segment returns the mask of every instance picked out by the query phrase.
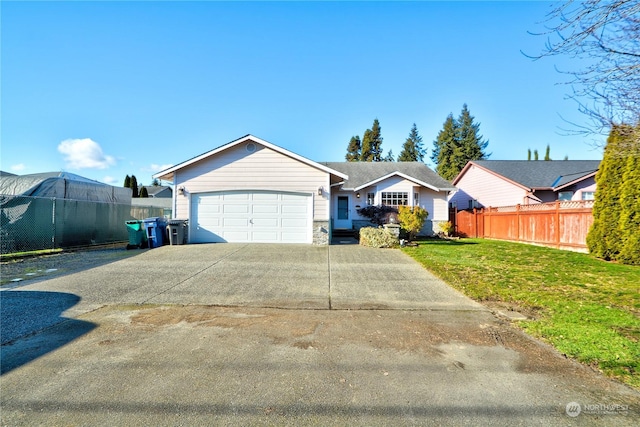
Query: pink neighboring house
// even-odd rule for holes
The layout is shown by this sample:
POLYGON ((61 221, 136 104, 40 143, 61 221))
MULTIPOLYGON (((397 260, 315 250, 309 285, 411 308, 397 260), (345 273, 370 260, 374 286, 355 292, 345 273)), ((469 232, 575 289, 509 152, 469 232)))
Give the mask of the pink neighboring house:
POLYGON ((521 204, 532 204, 572 200, 592 200, 596 190, 595 175, 601 161, 585 160, 536 161, 504 160, 479 160, 468 162, 452 183, 458 190, 448 198, 451 206, 456 206, 459 210, 484 207, 511 206, 521 204))

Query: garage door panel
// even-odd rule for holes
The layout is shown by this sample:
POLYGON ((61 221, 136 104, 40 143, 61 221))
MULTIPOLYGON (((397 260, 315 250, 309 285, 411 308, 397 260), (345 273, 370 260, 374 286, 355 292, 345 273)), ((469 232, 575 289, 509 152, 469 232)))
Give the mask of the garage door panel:
POLYGON ((258 227, 259 228, 264 227, 271 228, 275 228, 279 227, 281 221, 277 218, 254 218, 253 220, 253 224, 254 228, 258 227))
POLYGON ((281 238, 282 242, 290 243, 294 243, 302 241, 306 238, 306 233, 304 232, 283 232, 281 238))
POLYGON ((252 208, 252 212, 255 214, 278 214, 279 210, 279 208, 278 204, 272 204, 274 205, 268 204, 270 205, 253 205, 252 208))
POLYGON ((222 218, 222 226, 225 227, 240 227, 245 228, 249 226, 249 220, 250 219, 246 218, 224 217, 226 218, 222 218))
POLYGON ((312 232, 312 195, 263 191, 225 191, 217 193, 193 194, 191 206, 191 217, 195 222, 190 235, 193 242, 255 242, 274 243, 278 242, 295 243, 310 243, 312 232))
POLYGON ((250 242, 249 236, 249 232, 245 231, 224 231, 223 234, 224 237, 227 242, 250 242))
POLYGON ((300 194, 290 193, 282 193, 281 196, 281 200, 286 201, 295 201, 299 203, 304 203, 305 199, 300 194))
POLYGON ((307 212, 307 206, 305 205, 293 205, 287 204, 289 205, 282 205, 282 213, 285 214, 306 214, 307 212))
POLYGON ((225 202, 230 201, 240 201, 244 202, 248 201, 251 197, 251 193, 244 193, 231 192, 227 193, 223 193, 223 199, 225 202))
POLYGON ((200 216, 199 221, 199 223, 204 223, 211 226, 215 227, 219 227, 221 224, 221 218, 214 217, 200 216))
POLYGON ((278 193, 270 193, 266 192, 262 193, 258 192, 257 193, 253 193, 252 198, 253 200, 258 201, 272 201, 276 202, 281 199, 280 198, 281 195, 278 193))
POLYGON ((252 232, 252 241, 255 242, 265 242, 265 243, 277 241, 278 239, 278 233, 274 231, 269 232, 265 231, 260 231, 256 232, 252 232))
POLYGON ((290 219, 286 219, 286 224, 282 224, 284 225, 288 228, 298 228, 305 229, 309 226, 308 220, 302 218, 298 219, 296 218, 292 218, 290 219))
POLYGON ((248 214, 249 212, 249 206, 246 204, 224 204, 223 207, 223 212, 226 214, 248 214))

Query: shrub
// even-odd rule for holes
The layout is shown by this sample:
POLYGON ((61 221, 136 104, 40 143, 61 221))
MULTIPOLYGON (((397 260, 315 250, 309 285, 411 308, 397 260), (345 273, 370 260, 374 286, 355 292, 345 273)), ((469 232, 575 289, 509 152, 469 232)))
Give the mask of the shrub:
POLYGON ((357 210, 358 214, 369 219, 373 223, 380 226, 388 222, 388 217, 393 214, 397 214, 398 210, 390 206, 382 205, 378 205, 376 206, 372 205, 357 210))
POLYGON ((454 231, 454 227, 452 222, 451 221, 447 221, 447 222, 440 224, 440 228, 443 233, 447 236, 451 236, 452 235, 454 231))
POLYGON ((399 244, 397 237, 387 230, 383 228, 364 227, 360 229, 360 245, 377 248, 388 248, 397 247, 399 244))
POLYGON ((398 218, 403 229, 405 229, 409 234, 409 240, 413 240, 415 236, 422 228, 428 216, 428 213, 425 209, 418 206, 413 207, 405 206, 399 206, 398 210, 399 210, 398 218))

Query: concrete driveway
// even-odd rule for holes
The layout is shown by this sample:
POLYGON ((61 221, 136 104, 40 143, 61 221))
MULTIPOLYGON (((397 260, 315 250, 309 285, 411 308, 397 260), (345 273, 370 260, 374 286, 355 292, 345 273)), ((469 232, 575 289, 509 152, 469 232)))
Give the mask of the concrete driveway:
POLYGON ((555 350, 533 339, 444 284, 398 250, 380 250, 351 246, 315 247, 311 246, 218 244, 164 247, 138 253, 111 263, 41 281, 26 282, 2 289, 2 335, 15 329, 14 338, 2 345, 1 425, 505 425, 638 425, 640 394, 558 354, 555 350))
POLYGON ((401 252, 396 250, 381 250, 352 245, 322 247, 306 245, 292 245, 203 244, 199 245, 166 246, 142 252, 135 256, 73 274, 31 284, 27 283, 15 289, 61 292, 71 293, 80 297, 80 302, 69 310, 76 315, 107 304, 187 304, 314 309, 443 309, 484 310, 482 306, 465 297, 445 284, 401 252))

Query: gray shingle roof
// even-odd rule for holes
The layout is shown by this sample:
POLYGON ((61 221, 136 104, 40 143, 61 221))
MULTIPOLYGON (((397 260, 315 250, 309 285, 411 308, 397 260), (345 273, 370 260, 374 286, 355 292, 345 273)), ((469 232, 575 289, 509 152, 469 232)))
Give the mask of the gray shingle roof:
POLYGON ((456 189, 451 183, 441 177, 422 162, 320 162, 325 166, 348 175, 348 180, 343 184, 343 188, 348 189, 352 189, 357 188, 377 180, 385 176, 395 173, 401 173, 424 183, 440 191, 448 191, 456 189))
POLYGON ((595 173, 598 169, 600 160, 570 160, 548 161, 504 160, 478 160, 472 162, 475 164, 531 189, 555 188, 560 187, 568 183, 595 173))

